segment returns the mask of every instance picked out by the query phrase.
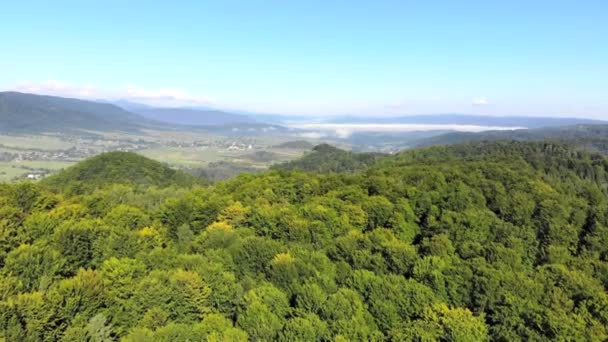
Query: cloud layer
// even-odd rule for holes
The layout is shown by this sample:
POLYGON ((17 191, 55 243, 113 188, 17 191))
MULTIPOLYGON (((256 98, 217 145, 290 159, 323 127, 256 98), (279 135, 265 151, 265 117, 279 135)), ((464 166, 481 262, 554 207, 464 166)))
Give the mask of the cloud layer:
POLYGON ((335 136, 341 138, 347 138, 355 133, 366 132, 398 133, 429 131, 449 131, 472 132, 479 132, 491 130, 508 130, 525 129, 525 127, 507 126, 492 126, 470 125, 438 124, 335 124, 313 123, 307 124, 290 124, 289 127, 299 129, 312 131, 315 132, 306 134, 315 134, 315 137, 328 136, 335 136))

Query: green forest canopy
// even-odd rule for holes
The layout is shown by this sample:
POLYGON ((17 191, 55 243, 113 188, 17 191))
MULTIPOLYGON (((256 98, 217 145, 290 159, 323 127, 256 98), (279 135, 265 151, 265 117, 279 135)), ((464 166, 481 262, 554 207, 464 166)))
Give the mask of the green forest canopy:
POLYGON ((357 153, 350 151, 346 151, 327 144, 321 144, 314 147, 310 153, 306 154, 301 158, 296 160, 275 165, 273 168, 279 170, 298 170, 322 173, 344 173, 360 171, 366 168, 374 163, 378 160, 386 156, 385 154, 372 152, 364 153, 357 153))
POLYGON ((470 142, 507 140, 526 141, 555 141, 573 146, 577 148, 608 154, 608 125, 602 124, 579 124, 571 126, 559 126, 538 128, 501 131, 487 131, 475 133, 465 132, 452 132, 424 139, 417 141, 415 145, 419 147, 425 146, 453 144, 470 142))
MULTIPOLYGON (((577 340, 600 341, 608 339, 608 204, 607 199, 608 161, 603 157, 552 143, 498 143, 425 148, 384 157, 348 173, 315 173, 292 170, 273 170, 257 175, 244 174, 230 180, 206 186, 174 182, 169 174, 167 181, 121 182, 123 175, 112 173, 111 182, 101 182, 87 167, 75 168, 82 177, 59 175, 42 183, 0 184, 0 325, 5 341, 350 341, 458 341, 577 340)), ((114 164, 111 170, 131 171, 114 164)))
POLYGON ((171 168, 159 162, 145 157, 135 153, 115 151, 98 155, 83 161, 59 173, 44 179, 42 183, 51 189, 62 190, 63 192, 78 193, 88 192, 115 184, 126 184, 145 187, 150 186, 166 187, 170 185, 187 186, 202 182, 202 180, 180 171, 171 168))

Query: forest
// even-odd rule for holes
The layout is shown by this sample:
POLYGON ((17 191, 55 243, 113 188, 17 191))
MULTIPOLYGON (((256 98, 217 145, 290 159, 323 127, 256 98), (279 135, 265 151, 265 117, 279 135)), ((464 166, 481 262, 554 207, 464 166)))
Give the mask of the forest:
POLYGON ((185 341, 605 341, 608 337, 608 158, 554 142, 520 142, 510 141, 428 147, 387 155, 361 155, 337 151, 329 146, 318 147, 304 159, 258 174, 243 174, 223 182, 205 182, 132 153, 116 152, 100 155, 36 183, 0 184, 0 341, 185 341))

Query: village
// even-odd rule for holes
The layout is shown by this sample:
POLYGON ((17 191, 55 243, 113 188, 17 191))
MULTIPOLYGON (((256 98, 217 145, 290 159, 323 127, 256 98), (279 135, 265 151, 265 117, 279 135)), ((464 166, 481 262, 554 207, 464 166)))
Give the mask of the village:
POLYGON ((52 134, 42 138, 25 135, 0 135, 0 178, 8 180, 17 180, 22 179, 37 180, 79 161, 104 152, 117 151, 147 153, 171 153, 171 151, 185 151, 196 154, 200 151, 201 155, 223 153, 230 155, 241 152, 245 152, 263 149, 265 145, 261 140, 250 137, 222 137, 218 136, 186 138, 177 136, 168 138, 150 137, 146 136, 134 138, 134 137, 90 135, 60 135, 52 134))

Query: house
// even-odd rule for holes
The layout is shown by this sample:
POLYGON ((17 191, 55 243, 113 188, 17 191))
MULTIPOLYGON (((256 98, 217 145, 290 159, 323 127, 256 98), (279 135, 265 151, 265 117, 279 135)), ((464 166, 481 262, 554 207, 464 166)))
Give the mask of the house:
POLYGON ((41 174, 37 174, 29 173, 31 174, 27 174, 26 177, 28 179, 35 180, 37 180, 43 177, 42 176, 41 174))

